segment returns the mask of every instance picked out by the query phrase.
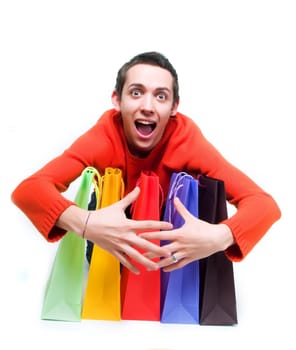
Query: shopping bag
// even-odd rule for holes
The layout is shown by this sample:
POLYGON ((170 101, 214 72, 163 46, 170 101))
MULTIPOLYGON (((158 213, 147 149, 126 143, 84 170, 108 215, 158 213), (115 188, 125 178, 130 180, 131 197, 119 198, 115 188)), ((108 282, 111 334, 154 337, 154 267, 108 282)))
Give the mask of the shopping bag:
MULTIPOLYGON (((120 304, 120 264, 118 259, 100 247, 94 244, 93 246, 92 253, 87 280, 84 298, 82 310, 82 319, 105 320, 120 320, 121 305, 120 304)), ((123 197, 124 191, 124 184, 122 178, 122 173, 120 169, 108 167, 105 170, 102 180, 102 188, 101 201, 98 207, 102 208, 110 205, 118 201, 123 197)))
MULTIPOLYGON (((139 275, 133 274, 130 270, 123 266, 121 273, 121 318, 127 320, 143 320, 160 321, 160 270, 154 271, 147 271, 145 267, 134 261, 132 262, 141 270, 139 275)), ((160 220, 160 209, 162 194, 159 182, 159 178, 153 171, 142 171, 137 184, 140 188, 140 192, 139 196, 132 206, 131 213, 132 220, 160 220)), ((159 245, 160 241, 152 240, 153 243, 159 245)), ((142 253, 142 249, 136 248, 142 253)))
MULTIPOLYGON (((219 252, 200 260, 200 325, 232 325, 237 324, 237 316, 236 297, 233 264, 226 256, 223 252, 219 252)), ((226 196, 223 181, 205 176, 198 176, 199 186, 199 218, 210 223, 216 224, 227 218, 227 213, 226 196)))
MULTIPOLYGON (((81 321, 81 313, 83 289, 84 271, 84 256, 85 244, 83 239, 72 232, 67 232, 60 242, 57 251, 45 292, 41 315, 41 319, 48 320, 71 321, 81 321)), ((76 205, 87 210, 90 193, 93 188, 98 197, 99 195, 99 188, 100 176, 96 169, 88 167, 81 173, 81 179, 80 186, 76 195, 75 199, 76 205)))
MULTIPOLYGON (((89 240, 86 240, 86 253, 85 251, 87 262, 90 263, 93 247, 93 242, 89 240)), ((95 193, 92 193, 90 201, 88 207, 89 210, 96 210, 98 206, 98 202, 97 197, 95 193)))
MULTIPOLYGON (((199 323, 199 261, 194 261, 179 269, 169 272, 161 271, 161 317, 160 321, 163 323, 178 323, 195 324, 199 323)), ((198 217, 198 181, 188 174, 184 172, 173 173, 170 183, 169 190, 164 213, 164 220, 172 223, 174 228, 178 228, 183 225, 184 220, 176 210, 173 203, 174 196, 177 196, 192 215, 198 217)), ((162 245, 168 243, 164 241, 162 245)))

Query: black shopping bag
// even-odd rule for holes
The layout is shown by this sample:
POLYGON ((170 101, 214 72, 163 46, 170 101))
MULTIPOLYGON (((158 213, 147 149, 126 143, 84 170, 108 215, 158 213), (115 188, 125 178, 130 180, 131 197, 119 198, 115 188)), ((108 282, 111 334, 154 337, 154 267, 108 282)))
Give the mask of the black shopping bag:
MULTIPOLYGON (((234 275, 233 268, 233 264, 226 256, 223 252, 219 252, 200 260, 200 321, 200 325, 232 325, 237 324, 237 313, 234 275)), ((210 223, 216 224, 227 218, 226 196, 223 181, 202 175, 198 176, 199 184, 199 218, 210 223)))

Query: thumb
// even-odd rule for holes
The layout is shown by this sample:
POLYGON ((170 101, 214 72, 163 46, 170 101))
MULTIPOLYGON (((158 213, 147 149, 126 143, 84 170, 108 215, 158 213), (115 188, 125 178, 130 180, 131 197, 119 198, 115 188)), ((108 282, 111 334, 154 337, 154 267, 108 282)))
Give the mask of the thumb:
POLYGON ((192 218, 193 216, 187 209, 178 197, 175 197, 174 200, 174 205, 177 211, 185 221, 188 219, 192 218))
POLYGON ((123 198, 117 203, 124 209, 124 210, 138 198, 140 192, 140 188, 137 186, 123 198))

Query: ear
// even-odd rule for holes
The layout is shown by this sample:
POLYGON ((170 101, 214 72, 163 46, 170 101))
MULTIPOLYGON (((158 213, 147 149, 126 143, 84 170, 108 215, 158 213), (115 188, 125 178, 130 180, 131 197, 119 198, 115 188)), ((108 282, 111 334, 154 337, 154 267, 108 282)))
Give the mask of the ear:
POLYGON ((112 93, 111 100, 112 98, 112 103, 114 107, 117 111, 120 111, 121 110, 120 105, 120 99, 116 91, 114 90, 112 93))
POLYGON ((177 112, 179 104, 179 100, 177 101, 176 101, 172 107, 171 116, 175 116, 177 112))

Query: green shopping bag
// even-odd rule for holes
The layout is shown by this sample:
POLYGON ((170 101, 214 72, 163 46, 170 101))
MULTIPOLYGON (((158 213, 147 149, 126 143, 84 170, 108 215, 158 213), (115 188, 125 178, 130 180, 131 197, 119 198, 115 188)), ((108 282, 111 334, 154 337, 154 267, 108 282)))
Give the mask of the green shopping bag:
MULTIPOLYGON (((46 320, 71 321, 81 321, 81 313, 83 293, 84 273, 84 263, 85 243, 84 239, 69 231, 60 241, 45 292, 41 316, 41 319, 46 320)), ((100 190, 100 176, 96 169, 88 166, 81 174, 81 183, 74 201, 80 208, 88 209, 89 197, 92 189, 94 189, 98 198, 100 190)))

